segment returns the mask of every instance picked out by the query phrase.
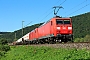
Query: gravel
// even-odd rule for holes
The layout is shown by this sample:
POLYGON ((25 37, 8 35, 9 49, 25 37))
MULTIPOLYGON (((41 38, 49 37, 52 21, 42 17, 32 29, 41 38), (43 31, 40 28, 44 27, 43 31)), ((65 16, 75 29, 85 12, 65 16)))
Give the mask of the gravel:
POLYGON ((90 43, 62 43, 58 44, 43 44, 31 45, 32 46, 39 46, 37 47, 42 46, 50 47, 57 48, 72 48, 81 49, 85 49, 90 50, 90 43))

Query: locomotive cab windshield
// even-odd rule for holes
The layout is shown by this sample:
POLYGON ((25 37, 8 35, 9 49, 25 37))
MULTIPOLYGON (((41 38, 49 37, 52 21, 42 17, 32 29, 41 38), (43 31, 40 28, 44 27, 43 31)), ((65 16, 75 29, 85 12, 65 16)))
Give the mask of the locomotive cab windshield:
POLYGON ((57 19, 56 22, 57 26, 59 24, 71 24, 70 20, 63 20, 57 19))

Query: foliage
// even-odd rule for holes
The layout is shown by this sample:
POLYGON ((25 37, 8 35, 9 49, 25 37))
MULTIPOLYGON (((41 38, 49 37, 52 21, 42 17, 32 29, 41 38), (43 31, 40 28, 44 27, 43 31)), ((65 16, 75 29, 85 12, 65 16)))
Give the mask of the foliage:
POLYGON ((9 32, 0 32, 1 36, 3 34, 11 33, 9 32))
POLYGON ((40 47, 26 46, 22 45, 24 46, 11 46, 11 51, 7 52, 8 53, 4 56, 6 57, 2 57, 1 60, 83 60, 88 59, 86 60, 90 59, 90 51, 85 49, 71 49, 57 48, 44 47, 40 47))
POLYGON ((0 45, 0 51, 5 51, 6 52, 10 50, 10 47, 7 45, 0 45))
POLYGON ((73 28, 74 38, 83 38, 87 35, 90 34, 90 27, 89 27, 90 25, 89 21, 90 23, 90 12, 83 14, 71 17, 73 22, 73 28))
POLYGON ((7 40, 5 39, 0 39, 0 58, 5 55, 6 52, 10 50, 10 46, 7 45, 7 40))
POLYGON ((74 42, 90 42, 90 35, 87 35, 83 38, 75 38, 74 42))
POLYGON ((0 51, 0 58, 5 55, 5 51, 0 51))
POLYGON ((90 35, 86 35, 84 38, 85 41, 83 42, 90 42, 90 35))
POLYGON ((4 45, 8 43, 6 39, 2 38, 1 40, 0 38, 0 44, 4 45))

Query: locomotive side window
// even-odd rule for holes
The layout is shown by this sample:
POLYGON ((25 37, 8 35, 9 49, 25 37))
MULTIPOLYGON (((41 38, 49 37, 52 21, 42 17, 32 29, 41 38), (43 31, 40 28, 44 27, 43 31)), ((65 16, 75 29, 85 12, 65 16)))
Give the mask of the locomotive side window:
POLYGON ((70 20, 64 20, 64 24, 70 24, 70 20))
POLYGON ((51 20, 51 24, 52 26, 52 22, 51 20))

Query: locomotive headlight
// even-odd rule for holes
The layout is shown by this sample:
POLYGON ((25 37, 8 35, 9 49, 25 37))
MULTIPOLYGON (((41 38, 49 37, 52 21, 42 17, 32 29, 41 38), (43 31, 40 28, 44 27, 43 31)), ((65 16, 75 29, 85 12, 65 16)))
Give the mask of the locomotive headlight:
POLYGON ((69 30, 73 29, 71 28, 73 27, 68 27, 69 30))
POLYGON ((57 27, 58 30, 60 30, 60 27, 57 27))

